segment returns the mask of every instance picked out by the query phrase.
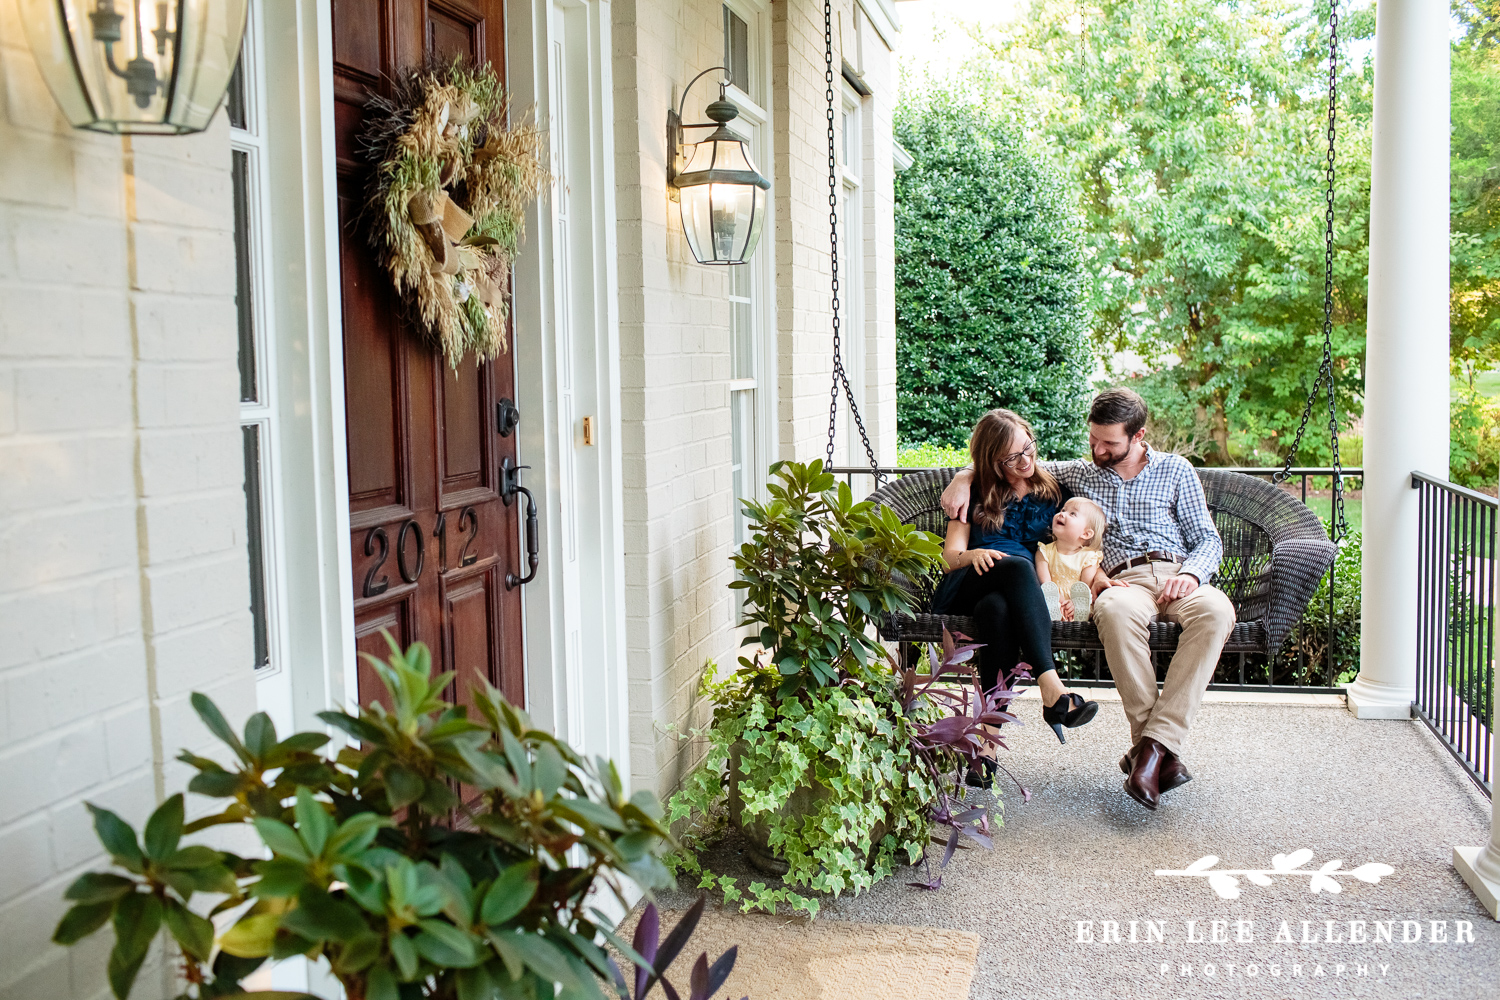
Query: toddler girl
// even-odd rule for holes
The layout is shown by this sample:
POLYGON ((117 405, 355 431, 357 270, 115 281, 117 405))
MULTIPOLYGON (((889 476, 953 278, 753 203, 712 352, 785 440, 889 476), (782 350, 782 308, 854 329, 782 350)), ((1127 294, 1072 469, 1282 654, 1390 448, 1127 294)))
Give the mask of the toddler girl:
POLYGON ((1037 576, 1052 620, 1084 621, 1089 618, 1092 602, 1092 585, 1106 578, 1101 568, 1103 537, 1108 522, 1103 509, 1093 501, 1080 496, 1068 499, 1051 521, 1054 542, 1039 544, 1034 558, 1037 576))

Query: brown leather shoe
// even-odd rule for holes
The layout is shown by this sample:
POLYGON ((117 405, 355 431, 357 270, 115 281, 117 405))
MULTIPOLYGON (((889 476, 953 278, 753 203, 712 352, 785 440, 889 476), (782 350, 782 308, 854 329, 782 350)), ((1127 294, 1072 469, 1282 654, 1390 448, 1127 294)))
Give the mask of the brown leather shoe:
POLYGON ((1124 791, 1142 805, 1153 811, 1157 809, 1160 793, 1160 771, 1168 752, 1161 744, 1149 737, 1143 737, 1133 752, 1131 772, 1124 781, 1124 791))
MULTIPOLYGON (((1159 792, 1163 794, 1192 780, 1193 777, 1177 755, 1166 750, 1166 757, 1160 768, 1159 783, 1159 792)), ((1134 748, 1120 758, 1120 770, 1127 776, 1131 773, 1134 748)))

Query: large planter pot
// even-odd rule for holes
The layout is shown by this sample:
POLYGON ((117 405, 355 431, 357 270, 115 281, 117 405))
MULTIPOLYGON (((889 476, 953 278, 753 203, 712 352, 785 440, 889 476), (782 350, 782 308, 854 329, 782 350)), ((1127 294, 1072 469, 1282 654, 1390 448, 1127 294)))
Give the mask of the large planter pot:
MULTIPOLYGON (((769 844, 770 828, 763 813, 747 821, 743 814, 744 808, 738 789, 739 763, 745 744, 740 742, 730 750, 729 763, 728 817, 731 825, 741 833, 745 842, 745 853, 752 866, 763 873, 779 877, 789 873, 789 863, 776 855, 769 844)), ((817 809, 831 793, 821 785, 804 785, 795 789, 777 815, 792 820, 799 820, 817 809)), ((877 846, 888 830, 888 825, 883 819, 874 825, 867 850, 866 867, 873 866, 877 846)))

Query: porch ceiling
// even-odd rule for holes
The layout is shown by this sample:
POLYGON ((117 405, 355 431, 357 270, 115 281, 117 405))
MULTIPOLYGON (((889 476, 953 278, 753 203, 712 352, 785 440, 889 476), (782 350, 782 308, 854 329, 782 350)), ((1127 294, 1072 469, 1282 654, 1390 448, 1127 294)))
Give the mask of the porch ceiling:
MULTIPOLYGON (((1005 763, 1034 794, 1025 804, 1012 784, 996 788, 1005 800, 1006 822, 993 851, 967 850, 955 857, 937 893, 907 888, 908 869, 863 895, 826 905, 821 919, 943 927, 977 932, 983 939, 971 996, 978 998, 1221 997, 1410 997, 1475 998, 1492 995, 1500 962, 1500 926, 1484 912, 1450 864, 1453 845, 1478 845, 1487 839, 1489 804, 1421 723, 1357 721, 1334 696, 1249 704, 1224 694, 1205 702, 1183 757, 1196 779, 1165 796, 1160 811, 1150 814, 1123 795, 1117 762, 1129 733, 1113 691, 1094 691, 1102 703, 1099 717, 1060 746, 1040 720, 1040 704, 1033 696, 1017 703, 1025 726, 1011 732, 1005 763), (1372 861, 1395 869, 1376 885, 1343 877, 1341 894, 1309 893, 1309 876, 1277 876, 1264 888, 1241 878, 1239 899, 1221 899, 1202 877, 1157 877, 1156 869, 1183 869, 1205 855, 1217 855, 1220 869, 1270 868, 1273 856, 1311 848, 1310 870, 1340 858, 1346 871, 1372 861), (1327 920, 1339 939, 1348 939, 1351 920, 1395 921, 1395 944, 1327 944, 1327 920), (1091 921, 1097 937, 1102 919, 1119 921, 1127 940, 1119 944, 1077 944, 1077 921, 1091 921), (1128 943, 1130 921, 1166 920, 1166 944, 1128 943), (1213 920, 1227 921, 1231 944, 1185 943, 1186 921, 1196 921, 1195 935, 1210 936, 1213 920), (1274 942, 1283 919, 1299 943, 1307 920, 1318 944, 1274 942), (1422 942, 1401 945, 1402 920, 1421 921, 1422 942), (1253 920, 1254 943, 1233 943, 1236 920, 1253 920), (1456 919, 1473 922, 1473 943, 1453 943, 1456 919), (1430 943, 1430 921, 1445 921, 1449 943, 1430 943), (1369 976, 1356 976, 1357 963, 1369 966, 1369 976)), ((719 871, 765 880, 739 863, 734 843, 724 843, 710 863, 719 871)), ((691 896, 674 894, 663 902, 676 907, 691 896)))

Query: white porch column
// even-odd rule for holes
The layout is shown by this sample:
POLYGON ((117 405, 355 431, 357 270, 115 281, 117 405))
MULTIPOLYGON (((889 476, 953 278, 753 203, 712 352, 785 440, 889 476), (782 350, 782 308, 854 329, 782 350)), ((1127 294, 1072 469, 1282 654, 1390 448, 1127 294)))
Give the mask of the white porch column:
MULTIPOLYGON (((1500 803, 1492 796, 1492 812, 1490 838, 1483 847, 1454 847, 1452 863, 1490 914, 1500 921, 1500 803)), ((1500 741, 1492 741, 1491 782, 1500 776, 1500 741)), ((1497 706, 1492 705, 1491 733, 1497 733, 1496 725, 1500 723, 1500 711, 1493 711, 1497 706)), ((1500 578, 1500 561, 1497 561, 1497 578, 1500 578)))
POLYGON ((1372 167, 1368 317, 1364 420, 1366 446, 1363 503, 1363 596, 1360 675, 1347 691, 1349 709, 1360 718, 1409 718, 1415 683, 1416 617, 1417 494, 1410 487, 1409 474, 1416 469, 1445 479, 1448 474, 1449 426, 1448 310, 1449 280, 1449 12, 1446 0, 1382 0, 1377 9, 1372 167))

